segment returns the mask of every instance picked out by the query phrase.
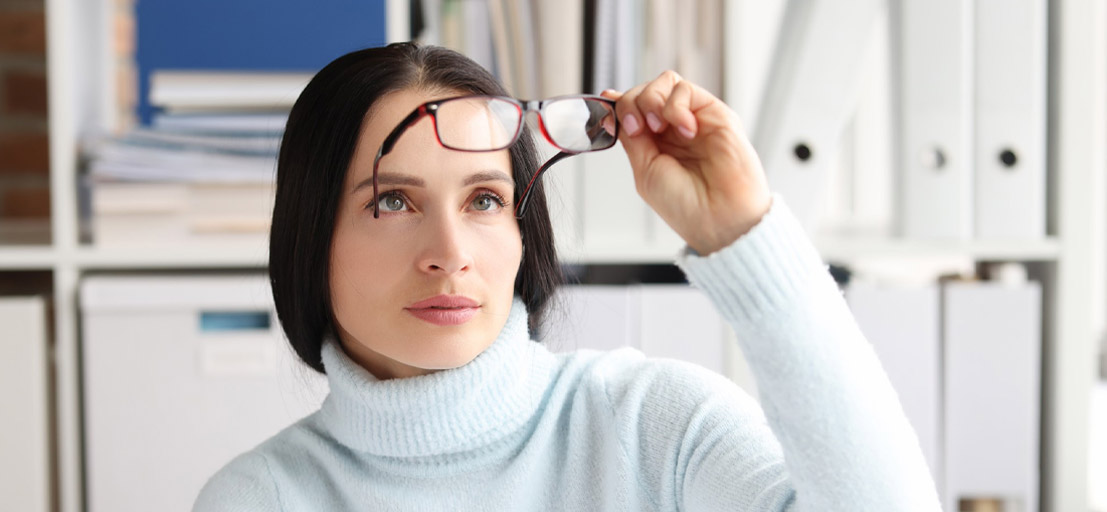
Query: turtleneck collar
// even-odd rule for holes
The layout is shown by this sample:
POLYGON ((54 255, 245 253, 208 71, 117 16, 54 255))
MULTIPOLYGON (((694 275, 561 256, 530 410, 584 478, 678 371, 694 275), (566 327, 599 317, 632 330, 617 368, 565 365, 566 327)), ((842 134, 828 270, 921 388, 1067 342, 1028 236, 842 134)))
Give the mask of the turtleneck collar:
POLYGON ((462 452, 491 443, 520 428, 536 411, 548 386, 555 364, 555 357, 541 345, 530 340, 527 325, 527 310, 521 300, 516 297, 504 327, 494 343, 469 363, 457 368, 416 377, 380 380, 349 358, 338 342, 329 338, 322 347, 322 359, 326 369, 330 392, 319 413, 324 425, 339 442, 354 450, 383 456, 415 457, 462 452))

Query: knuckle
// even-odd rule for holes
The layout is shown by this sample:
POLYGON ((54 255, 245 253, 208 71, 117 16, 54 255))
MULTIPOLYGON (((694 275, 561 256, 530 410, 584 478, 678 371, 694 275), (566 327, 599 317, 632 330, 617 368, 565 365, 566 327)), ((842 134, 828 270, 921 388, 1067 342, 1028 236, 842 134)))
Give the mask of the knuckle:
POLYGON ((678 113, 685 108, 676 102, 670 101, 664 105, 663 112, 666 116, 678 113))
POLYGON ((637 98, 636 105, 643 111, 655 111, 663 107, 664 103, 664 99, 660 91, 652 89, 646 93, 642 94, 637 98))
POLYGON ((659 76, 660 79, 663 79, 675 84, 681 82, 682 80, 681 76, 678 73, 671 69, 665 69, 659 76))
POLYGON ((617 114, 620 116, 625 115, 628 111, 633 105, 633 98, 625 96, 616 101, 615 109, 617 114))

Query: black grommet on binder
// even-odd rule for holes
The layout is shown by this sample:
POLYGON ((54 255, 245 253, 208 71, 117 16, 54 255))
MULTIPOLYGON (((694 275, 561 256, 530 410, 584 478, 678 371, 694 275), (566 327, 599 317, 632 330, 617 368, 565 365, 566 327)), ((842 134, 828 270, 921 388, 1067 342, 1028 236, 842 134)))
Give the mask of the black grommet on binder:
POLYGON ((807 144, 801 142, 801 143, 796 144, 793 151, 795 155, 801 162, 805 162, 809 160, 812 156, 812 152, 810 148, 807 144))
POLYGON ((1011 149, 1005 149, 999 153, 999 159, 1006 167, 1010 168, 1014 167, 1017 163, 1018 157, 1011 149))
POLYGON ((947 160, 944 152, 941 148, 935 147, 933 148, 922 151, 919 155, 919 163, 924 167, 936 170, 942 170, 946 164, 947 160))

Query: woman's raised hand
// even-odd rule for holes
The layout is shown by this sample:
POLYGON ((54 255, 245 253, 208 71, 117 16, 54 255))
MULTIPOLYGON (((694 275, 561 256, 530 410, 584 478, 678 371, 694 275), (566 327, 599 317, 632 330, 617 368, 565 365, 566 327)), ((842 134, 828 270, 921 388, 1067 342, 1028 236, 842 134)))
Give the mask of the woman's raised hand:
POLYGON ((684 80, 676 72, 666 71, 655 79, 622 93, 604 90, 603 96, 617 101, 616 111, 621 122, 620 139, 632 165, 637 193, 700 255, 707 255, 730 244, 753 227, 769 209, 772 199, 759 158, 745 135, 737 116, 726 104, 702 88, 684 80))

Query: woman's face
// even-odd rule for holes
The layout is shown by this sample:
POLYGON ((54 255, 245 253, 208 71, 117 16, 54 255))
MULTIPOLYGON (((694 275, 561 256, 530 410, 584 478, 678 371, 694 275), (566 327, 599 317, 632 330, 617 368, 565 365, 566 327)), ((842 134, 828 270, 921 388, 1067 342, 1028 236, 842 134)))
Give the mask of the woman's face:
POLYGON ((447 150, 437 142, 431 117, 425 117, 406 130, 390 153, 381 159, 378 172, 380 216, 373 218, 372 164, 382 141, 399 122, 422 103, 459 94, 404 90, 379 98, 366 120, 342 189, 331 251, 329 279, 331 300, 340 340, 349 356, 380 379, 420 375, 465 365, 493 343, 507 320, 512 303, 514 283, 522 255, 521 235, 513 213, 513 176, 508 150, 475 153, 447 150))

